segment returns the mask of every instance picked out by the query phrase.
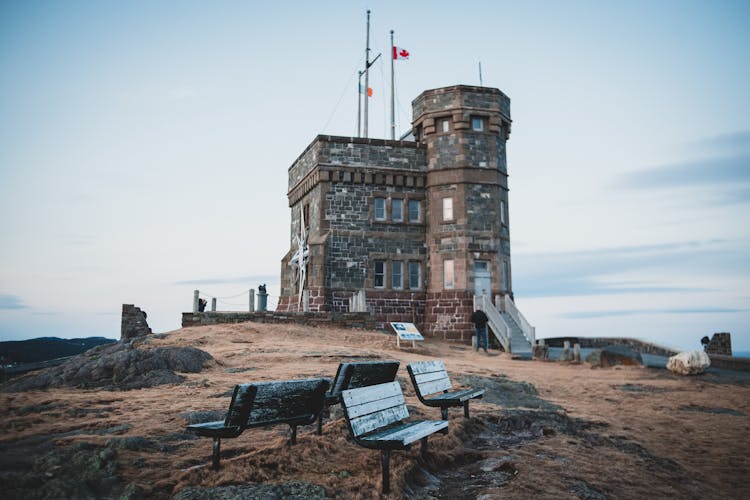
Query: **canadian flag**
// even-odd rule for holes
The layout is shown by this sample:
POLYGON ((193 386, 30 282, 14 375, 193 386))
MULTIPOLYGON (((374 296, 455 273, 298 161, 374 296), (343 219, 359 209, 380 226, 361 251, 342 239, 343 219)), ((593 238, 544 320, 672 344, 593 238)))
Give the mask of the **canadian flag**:
POLYGON ((406 49, 394 46, 393 47, 393 59, 396 60, 403 59, 408 60, 410 55, 408 51, 406 49))

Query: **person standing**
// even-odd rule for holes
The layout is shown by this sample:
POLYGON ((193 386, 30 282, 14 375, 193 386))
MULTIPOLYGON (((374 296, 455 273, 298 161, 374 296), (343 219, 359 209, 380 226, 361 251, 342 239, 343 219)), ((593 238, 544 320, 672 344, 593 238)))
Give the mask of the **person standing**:
POLYGON ((470 320, 475 326, 477 349, 481 345, 485 353, 488 353, 488 346, 487 327, 488 317, 482 310, 478 309, 471 314, 470 320))

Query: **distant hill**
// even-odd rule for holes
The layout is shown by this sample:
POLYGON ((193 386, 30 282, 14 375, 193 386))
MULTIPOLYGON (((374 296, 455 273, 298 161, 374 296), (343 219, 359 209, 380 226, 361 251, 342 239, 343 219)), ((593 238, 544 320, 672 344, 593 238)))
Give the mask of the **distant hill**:
POLYGON ((53 337, 43 337, 29 340, 0 342, 0 364, 30 363, 77 355, 99 345, 116 342, 116 340, 102 337, 93 337, 78 339, 64 339, 53 337))

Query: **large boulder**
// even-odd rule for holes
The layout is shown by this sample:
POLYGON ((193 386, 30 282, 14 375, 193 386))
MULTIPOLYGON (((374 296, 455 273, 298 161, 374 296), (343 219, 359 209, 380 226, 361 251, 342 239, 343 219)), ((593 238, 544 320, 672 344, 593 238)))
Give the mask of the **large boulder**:
POLYGON ((709 356, 703 350, 694 350, 679 353, 669 358, 666 367, 670 371, 677 374, 686 375, 703 374, 711 364, 709 356))

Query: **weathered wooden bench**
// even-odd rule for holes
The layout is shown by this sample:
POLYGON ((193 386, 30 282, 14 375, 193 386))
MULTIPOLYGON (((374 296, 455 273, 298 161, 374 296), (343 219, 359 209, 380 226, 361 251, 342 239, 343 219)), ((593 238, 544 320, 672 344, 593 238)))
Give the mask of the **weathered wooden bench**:
POLYGON ((367 448, 381 450, 382 490, 385 495, 390 492, 390 451, 409 449, 414 442, 421 441, 421 452, 424 457, 427 452, 427 439, 431 434, 443 430, 447 432, 448 422, 444 420, 425 420, 401 422, 410 416, 398 381, 342 391, 342 400, 347 424, 356 443, 367 448))
POLYGON ((414 362, 407 365, 407 369, 419 400, 424 404, 431 407, 441 407, 441 419, 448 420, 448 408, 463 406, 465 418, 469 418, 469 401, 474 398, 479 399, 483 397, 485 390, 473 388, 451 391, 452 385, 443 362, 439 360, 414 362), (441 393, 436 396, 428 397, 436 393, 441 393))
MULTIPOLYGON (((330 391, 325 394, 325 406, 328 407, 341 403, 341 394, 343 390, 370 386, 392 381, 394 380, 399 367, 399 361, 370 361, 366 362, 359 362, 341 363, 334 378, 330 391)), ((318 420, 318 434, 322 436, 322 412, 321 416, 318 420)))
POLYGON ((291 427, 291 445, 296 444, 297 426, 312 424, 319 415, 324 403, 325 393, 330 385, 330 380, 325 378, 312 379, 264 382, 237 385, 234 390, 228 413, 224 421, 218 421, 189 425, 187 430, 201 436, 213 438, 212 467, 217 470, 220 466, 220 442, 222 438, 236 438, 246 429, 269 426, 284 423, 291 427))

